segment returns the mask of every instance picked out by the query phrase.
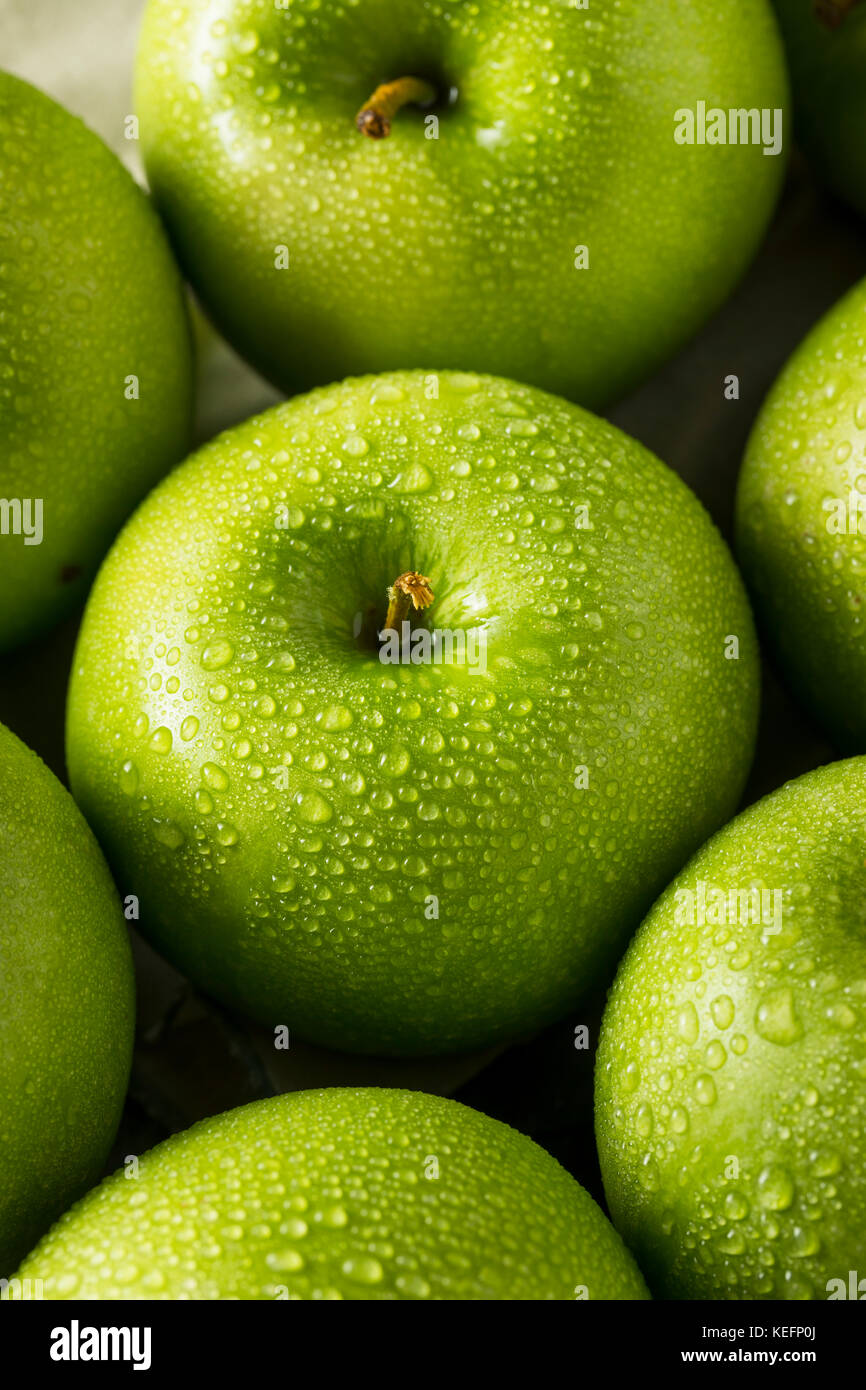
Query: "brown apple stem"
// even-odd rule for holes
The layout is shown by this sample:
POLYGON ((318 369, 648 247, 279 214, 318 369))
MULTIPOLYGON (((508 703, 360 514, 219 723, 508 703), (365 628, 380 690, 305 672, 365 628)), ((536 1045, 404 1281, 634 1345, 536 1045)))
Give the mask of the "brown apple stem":
POLYGON ((425 80, 414 77, 405 77, 379 86, 357 116, 355 123, 359 131, 374 139, 383 139, 389 135, 393 118, 402 107, 408 104, 415 104, 423 107, 432 105, 436 99, 437 93, 433 85, 425 80))
POLYGON ((863 0, 814 0, 814 8, 816 16, 820 22, 830 29, 836 29, 840 27, 848 15, 863 0))
POLYGON ((384 629, 401 632, 401 624, 407 617, 411 607, 417 610, 422 610, 430 606, 434 600, 429 579, 417 572, 404 572, 387 591, 389 603, 384 629))

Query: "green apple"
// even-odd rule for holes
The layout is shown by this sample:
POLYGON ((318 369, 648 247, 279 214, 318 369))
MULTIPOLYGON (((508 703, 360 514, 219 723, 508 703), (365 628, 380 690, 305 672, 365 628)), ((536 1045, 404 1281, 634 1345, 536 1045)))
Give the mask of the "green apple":
POLYGON ((69 1211, 18 1271, 22 1280, 42 1279, 46 1298, 97 1299, 599 1300, 648 1298, 642 1276, 616 1233, 591 1197, 550 1155, 515 1130, 454 1101, 413 1091, 333 1088, 280 1096, 222 1114, 170 1139, 143 1157, 138 1172, 120 1171, 69 1211))
POLYGON ((866 750, 866 372, 866 284, 864 280, 821 321, 792 357, 771 392, 749 441, 737 494, 737 550, 768 640, 788 681, 844 752, 866 750))
POLYGON ((793 84, 795 131, 806 153, 833 189, 866 216, 866 9, 860 0, 773 0, 788 54, 793 84))
POLYGON ((0 72, 0 178, 3 187, 0 226, 0 653, 47 629, 82 600, 105 551, 135 504, 189 448, 192 395, 191 346, 182 286, 156 213, 115 156, 79 121, 32 86, 0 72))
POLYGON ((0 724, 0 1275, 6 1276, 52 1221, 98 1177, 112 1142, 123 1104, 131 1057, 134 1005, 131 956, 119 901, 101 852, 71 797, 35 754, 0 724))
POLYGON ((596 407, 625 392, 683 344, 727 296, 752 258, 774 206, 786 161, 757 145, 677 143, 677 113, 707 108, 784 112, 788 97, 783 53, 771 8, 764 0, 621 0, 613 7, 493 0, 445 5, 439 0, 297 0, 149 1, 140 42, 135 99, 149 180, 186 273, 218 326, 245 357, 287 392, 323 384, 351 374, 428 365, 476 370, 524 380, 596 407))
POLYGON ((724 543, 687 487, 642 447, 602 420, 533 388, 465 374, 411 372, 352 380, 276 407, 208 444, 150 495, 112 549, 92 592, 72 667, 67 745, 72 788, 127 892, 141 897, 141 929, 191 979, 234 1008, 337 1048, 395 1054, 464 1050, 518 1035, 558 1017, 606 973, 650 902, 693 850, 735 810, 752 754, 758 694, 757 650, 746 596, 724 543), (395 597, 408 611, 392 623, 386 593, 401 578, 408 591, 395 597))
POLYGON ((651 910, 622 961, 604 1016, 596 1070, 596 1131, 606 1194, 614 1223, 635 1253, 656 1296, 701 1299, 822 1299, 847 1295, 851 1270, 866 1276, 866 937, 863 926, 866 850, 866 758, 825 766, 785 786, 741 814, 698 853, 651 910))

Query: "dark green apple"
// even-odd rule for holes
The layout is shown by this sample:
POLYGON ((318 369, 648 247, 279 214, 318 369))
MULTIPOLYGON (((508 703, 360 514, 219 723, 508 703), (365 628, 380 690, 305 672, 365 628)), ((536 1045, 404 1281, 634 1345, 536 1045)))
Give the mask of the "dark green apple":
POLYGON ((782 47, 766 0, 627 0, 591 7, 523 0, 481 0, 444 5, 440 0, 295 0, 151 1, 146 11, 137 67, 136 103, 148 176, 185 271, 217 324, 237 349, 286 391, 318 385, 356 373, 429 365, 490 372, 527 381, 596 407, 625 392, 680 346, 723 301, 746 268, 763 234, 781 183, 785 158, 767 156, 761 144, 677 144, 677 112, 708 108, 784 112, 788 94, 782 47))
POLYGON ((866 758, 829 765, 786 785, 739 816, 699 852, 653 907, 622 961, 605 1012, 596 1070, 596 1130, 605 1189, 614 1222, 635 1254, 656 1296, 697 1299, 824 1299, 850 1296, 850 1272, 866 1278, 866 778, 866 758))
POLYGON ((113 1139, 123 1103, 131 1058, 134 1004, 131 957, 120 904, 106 864, 93 837, 71 797, 35 754, 0 724, 0 1274, 5 1277, 61 1211, 97 1178, 113 1139))
POLYGON ((866 9, 861 0, 773 0, 788 54, 793 84, 795 129, 799 141, 821 175, 837 193, 866 215, 866 9))
POLYGON ((752 754, 758 692, 757 648, 742 584, 722 540, 687 487, 637 443, 588 413, 527 386, 462 374, 402 373, 351 381, 274 408, 208 444, 152 493, 116 543, 94 586, 72 667, 67 744, 72 788, 124 886, 141 897, 141 929, 192 979, 232 1006, 331 1046, 385 1053, 430 1053, 478 1047, 531 1030, 560 1015, 607 972, 648 904, 693 849, 735 809, 752 754), (412 571, 421 608, 404 614, 411 645, 395 654, 386 591, 412 571))
POLYGON ((192 399, 191 346, 182 286, 156 213, 115 156, 78 120, 26 82, 0 72, 0 573, 0 653, 36 636, 80 603, 108 546, 135 504, 189 448, 192 399))
POLYGON ((840 302, 807 337, 779 377, 757 421, 746 452, 737 494, 737 550, 768 641, 792 687, 845 752, 866 749, 866 280, 840 302))
POLYGON ((454 1101, 411 1091, 331 1088, 279 1096, 206 1120, 145 1154, 135 1179, 120 1171, 64 1217, 19 1270, 21 1281, 43 1280, 45 1297, 66 1299, 427 1300, 646 1300, 646 1286, 632 1258, 592 1198, 543 1150, 515 1130, 454 1101))

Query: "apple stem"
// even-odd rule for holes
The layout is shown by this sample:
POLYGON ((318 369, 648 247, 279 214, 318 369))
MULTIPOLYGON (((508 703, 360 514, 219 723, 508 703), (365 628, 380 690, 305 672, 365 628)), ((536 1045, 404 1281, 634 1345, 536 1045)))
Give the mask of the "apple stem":
POLYGON ((355 118, 355 123, 359 131, 374 139, 383 139, 389 135, 393 118, 402 107, 408 104, 415 104, 423 107, 432 105, 437 96, 436 88, 428 81, 414 77, 405 77, 379 86, 355 118))
POLYGON ((383 631, 392 630, 400 633, 402 623, 408 615, 410 606, 417 610, 422 610, 430 606, 434 600, 429 579, 417 572, 410 571, 401 575, 387 591, 389 605, 383 631))
POLYGON ((863 0, 815 0, 814 8, 818 20, 828 28, 834 30, 840 27, 848 15, 863 0))

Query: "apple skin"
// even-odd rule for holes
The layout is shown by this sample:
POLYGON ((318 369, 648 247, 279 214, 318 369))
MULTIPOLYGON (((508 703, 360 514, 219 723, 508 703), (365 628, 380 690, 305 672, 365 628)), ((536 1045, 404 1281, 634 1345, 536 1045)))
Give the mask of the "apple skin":
POLYGON ((567 6, 496 0, 444 7, 436 0, 296 1, 281 9, 271 0, 225 0, 216 12, 209 0, 149 0, 140 40, 135 101, 149 181, 186 274, 222 333, 265 376, 289 393, 364 372, 431 365, 493 373, 532 383, 595 408, 624 394, 682 345, 727 297, 752 259, 775 204, 786 162, 753 146, 683 146, 674 142, 675 113, 704 99, 728 109, 787 107, 787 75, 777 27, 766 0, 621 0, 597 18, 567 6), (415 74, 459 95, 438 111, 439 138, 429 139, 422 109, 406 107, 395 117, 389 138, 375 141, 358 132, 354 118, 380 82, 415 74), (589 247, 589 269, 575 269, 575 247, 589 247), (289 253, 289 268, 276 268, 279 247, 289 253))
POLYGON ((259 1101, 200 1123, 145 1154, 135 1182, 121 1170, 65 1216, 22 1266, 20 1279, 43 1279, 46 1299, 157 1299, 534 1300, 574 1300, 581 1285, 590 1299, 647 1299, 646 1285, 627 1250, 592 1198, 550 1155, 515 1130, 452 1100, 405 1090, 328 1088, 259 1101))
POLYGON ((862 927, 866 853, 866 758, 829 765, 787 784, 740 815, 703 847, 653 907, 622 961, 606 1007, 596 1067, 596 1132, 606 1197, 615 1224, 636 1256, 656 1297, 701 1299, 826 1299, 828 1280, 866 1269, 866 942, 862 927), (780 932, 763 936, 761 926, 740 920, 721 925, 680 922, 690 901, 675 895, 702 882, 726 892, 758 885, 781 894, 780 932))
POLYGON ((864 280, 827 314, 801 344, 777 380, 752 431, 739 480, 736 505, 736 549, 766 639, 788 682, 844 753, 866 750, 866 512, 847 507, 853 490, 866 491, 866 284, 864 280), (845 503, 844 534, 837 534, 839 522, 829 503, 845 503), (847 534, 849 510, 864 533, 847 534))
POLYGON ((0 724, 0 1114, 0 1276, 6 1276, 56 1217, 98 1177, 114 1137, 125 1095, 132 1050, 134 995, 131 955, 120 904, 106 864, 91 833, 71 797, 35 754, 0 724))
MULTIPOLYGON (((786 48, 793 87, 795 134, 816 169, 835 192, 866 216, 866 9, 859 0, 835 28, 829 25, 816 13, 815 0, 773 0, 786 48)), ((838 0, 840 13, 846 0, 838 0)), ((828 11, 834 0, 826 0, 828 11)))
POLYGON ((189 978, 232 1007, 335 1048, 388 1054, 447 1053, 511 1038, 559 1017, 608 971, 651 900, 699 843, 735 810, 754 746, 759 681, 756 643, 744 589, 723 541, 686 485, 636 442, 581 409, 528 387, 491 378, 414 372, 350 381, 276 407, 208 444, 155 490, 118 539, 93 588, 73 661, 66 748, 73 792, 104 847, 123 891, 141 897, 141 929, 189 978), (388 665, 353 631, 362 614, 384 627, 386 587, 411 568, 432 578, 434 628, 485 631, 488 664, 388 665), (727 635, 739 637, 739 660, 725 659, 727 635))
POLYGON ((152 486, 189 449, 192 405, 191 341, 181 281, 154 208, 117 159, 94 133, 37 89, 9 74, 0 73, 0 145, 2 149, 3 213, 0 228, 0 497, 43 500, 42 544, 25 545, 22 536, 0 533, 0 653, 40 635, 83 600, 101 559, 131 510, 152 486), (129 376, 139 378, 139 399, 125 399, 129 376))

